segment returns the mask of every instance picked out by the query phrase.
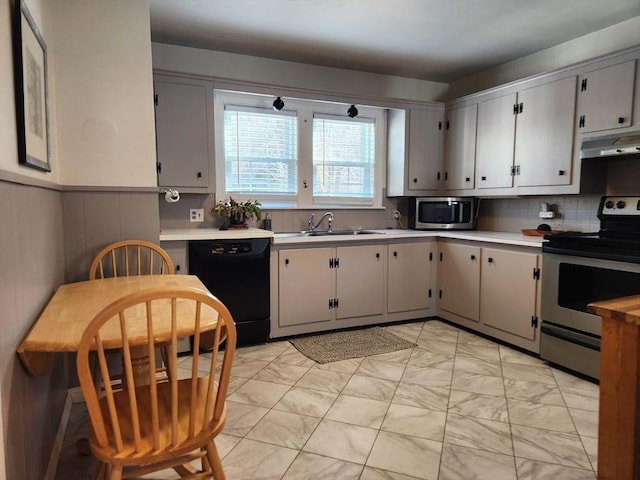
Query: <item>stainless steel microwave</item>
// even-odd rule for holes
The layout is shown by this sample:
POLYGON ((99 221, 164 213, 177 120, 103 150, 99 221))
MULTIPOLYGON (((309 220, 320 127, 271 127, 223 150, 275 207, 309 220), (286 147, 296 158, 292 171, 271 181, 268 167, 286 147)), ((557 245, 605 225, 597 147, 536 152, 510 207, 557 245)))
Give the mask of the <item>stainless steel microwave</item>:
POLYGON ((475 228, 476 212, 476 199, 473 197, 418 197, 409 199, 409 211, 408 216, 410 228, 418 230, 470 230, 475 228))

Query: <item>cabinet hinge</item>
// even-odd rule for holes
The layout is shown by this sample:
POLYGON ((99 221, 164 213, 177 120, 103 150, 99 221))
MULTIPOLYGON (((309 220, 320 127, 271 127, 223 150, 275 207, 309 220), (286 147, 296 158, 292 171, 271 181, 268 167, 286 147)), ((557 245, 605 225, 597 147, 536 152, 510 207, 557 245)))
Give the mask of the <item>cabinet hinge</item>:
POLYGON ((428 298, 432 298, 432 289, 430 289, 432 288, 428 289, 428 298))
POLYGON ((537 328, 538 326, 538 317, 536 316, 532 316, 531 319, 531 325, 533 328, 537 328))
POLYGON ((157 106, 158 106, 158 94, 154 94, 154 105, 157 106))
POLYGON ((433 261, 433 252, 429 252, 429 261, 433 261))
POLYGON ((513 114, 516 115, 518 114, 518 105, 517 103, 513 105, 513 114))
POLYGON ((585 115, 581 115, 579 118, 579 128, 584 128, 585 126, 585 115))
POLYGON ((583 78, 581 82, 581 91, 586 91, 587 89, 587 78, 583 78))
POLYGON ((520 103, 518 106, 518 114, 523 113, 523 103, 520 103))
POLYGON ((516 166, 515 167, 515 175, 520 175, 521 171, 521 167, 522 166, 518 165, 516 166))
POLYGON ((537 279, 536 280, 540 279, 540 269, 536 267, 534 267, 533 270, 533 279, 537 279))
POLYGON ((159 174, 163 173, 162 172, 161 162, 157 162, 156 167, 158 175, 159 174))
POLYGON ((515 176, 515 165, 514 167, 513 165, 509 167, 510 172, 510 176, 515 176))

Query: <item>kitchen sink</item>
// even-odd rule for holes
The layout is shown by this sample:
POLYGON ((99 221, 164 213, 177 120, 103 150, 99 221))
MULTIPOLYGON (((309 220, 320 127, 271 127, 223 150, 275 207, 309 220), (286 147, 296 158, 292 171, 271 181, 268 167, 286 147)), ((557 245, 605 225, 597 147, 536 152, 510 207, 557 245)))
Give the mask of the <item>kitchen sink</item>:
POLYGON ((333 231, 318 230, 314 231, 306 230, 298 232, 282 233, 275 233, 276 238, 308 237, 313 236, 344 236, 361 235, 381 233, 381 232, 366 230, 356 230, 348 229, 346 230, 331 230, 333 231))
POLYGON ((300 236, 326 236, 349 235, 353 235, 372 234, 379 233, 375 231, 361 230, 343 230, 321 231, 307 231, 309 230, 300 232, 300 236))

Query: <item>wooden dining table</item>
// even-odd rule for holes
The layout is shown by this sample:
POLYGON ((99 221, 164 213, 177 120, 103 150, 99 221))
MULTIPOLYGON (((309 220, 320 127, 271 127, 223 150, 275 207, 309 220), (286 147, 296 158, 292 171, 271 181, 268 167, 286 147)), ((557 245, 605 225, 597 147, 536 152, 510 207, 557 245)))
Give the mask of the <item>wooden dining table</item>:
MULTIPOLYGON (((189 287, 208 292, 207 287, 194 275, 143 275, 136 276, 108 278, 61 285, 48 302, 17 349, 20 360, 28 371, 34 375, 41 376, 49 372, 52 362, 52 355, 62 352, 77 352, 83 334, 87 326, 100 311, 112 302, 132 293, 148 289, 163 288, 180 288, 189 287)), ((182 323, 179 315, 177 322, 178 337, 187 337, 194 333, 193 315, 185 315, 185 321, 182 323)), ((217 313, 210 311, 202 318, 201 331, 213 330, 217 322, 217 313)), ((133 330, 129 331, 132 337, 146 338, 146 321, 138 322, 140 331, 135 331, 136 322, 132 323, 133 330)), ((170 332, 163 332, 161 326, 154 331, 160 337, 170 332)), ((164 328, 168 330, 170 326, 168 321, 164 328)))

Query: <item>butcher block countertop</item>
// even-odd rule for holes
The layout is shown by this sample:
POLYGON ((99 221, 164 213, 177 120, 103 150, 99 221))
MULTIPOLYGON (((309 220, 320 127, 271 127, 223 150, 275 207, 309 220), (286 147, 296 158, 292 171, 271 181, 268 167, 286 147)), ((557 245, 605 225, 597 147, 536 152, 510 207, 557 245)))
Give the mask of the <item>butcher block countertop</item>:
POLYGON ((602 317, 601 353, 600 358, 600 387, 598 437, 598 480, 640 480, 640 295, 626 297, 593 303, 588 306, 588 310, 602 317))
POLYGON ((626 297, 604 301, 594 303, 589 305, 589 311, 598 315, 608 317, 616 320, 634 324, 640 326, 640 295, 635 295, 626 297))

